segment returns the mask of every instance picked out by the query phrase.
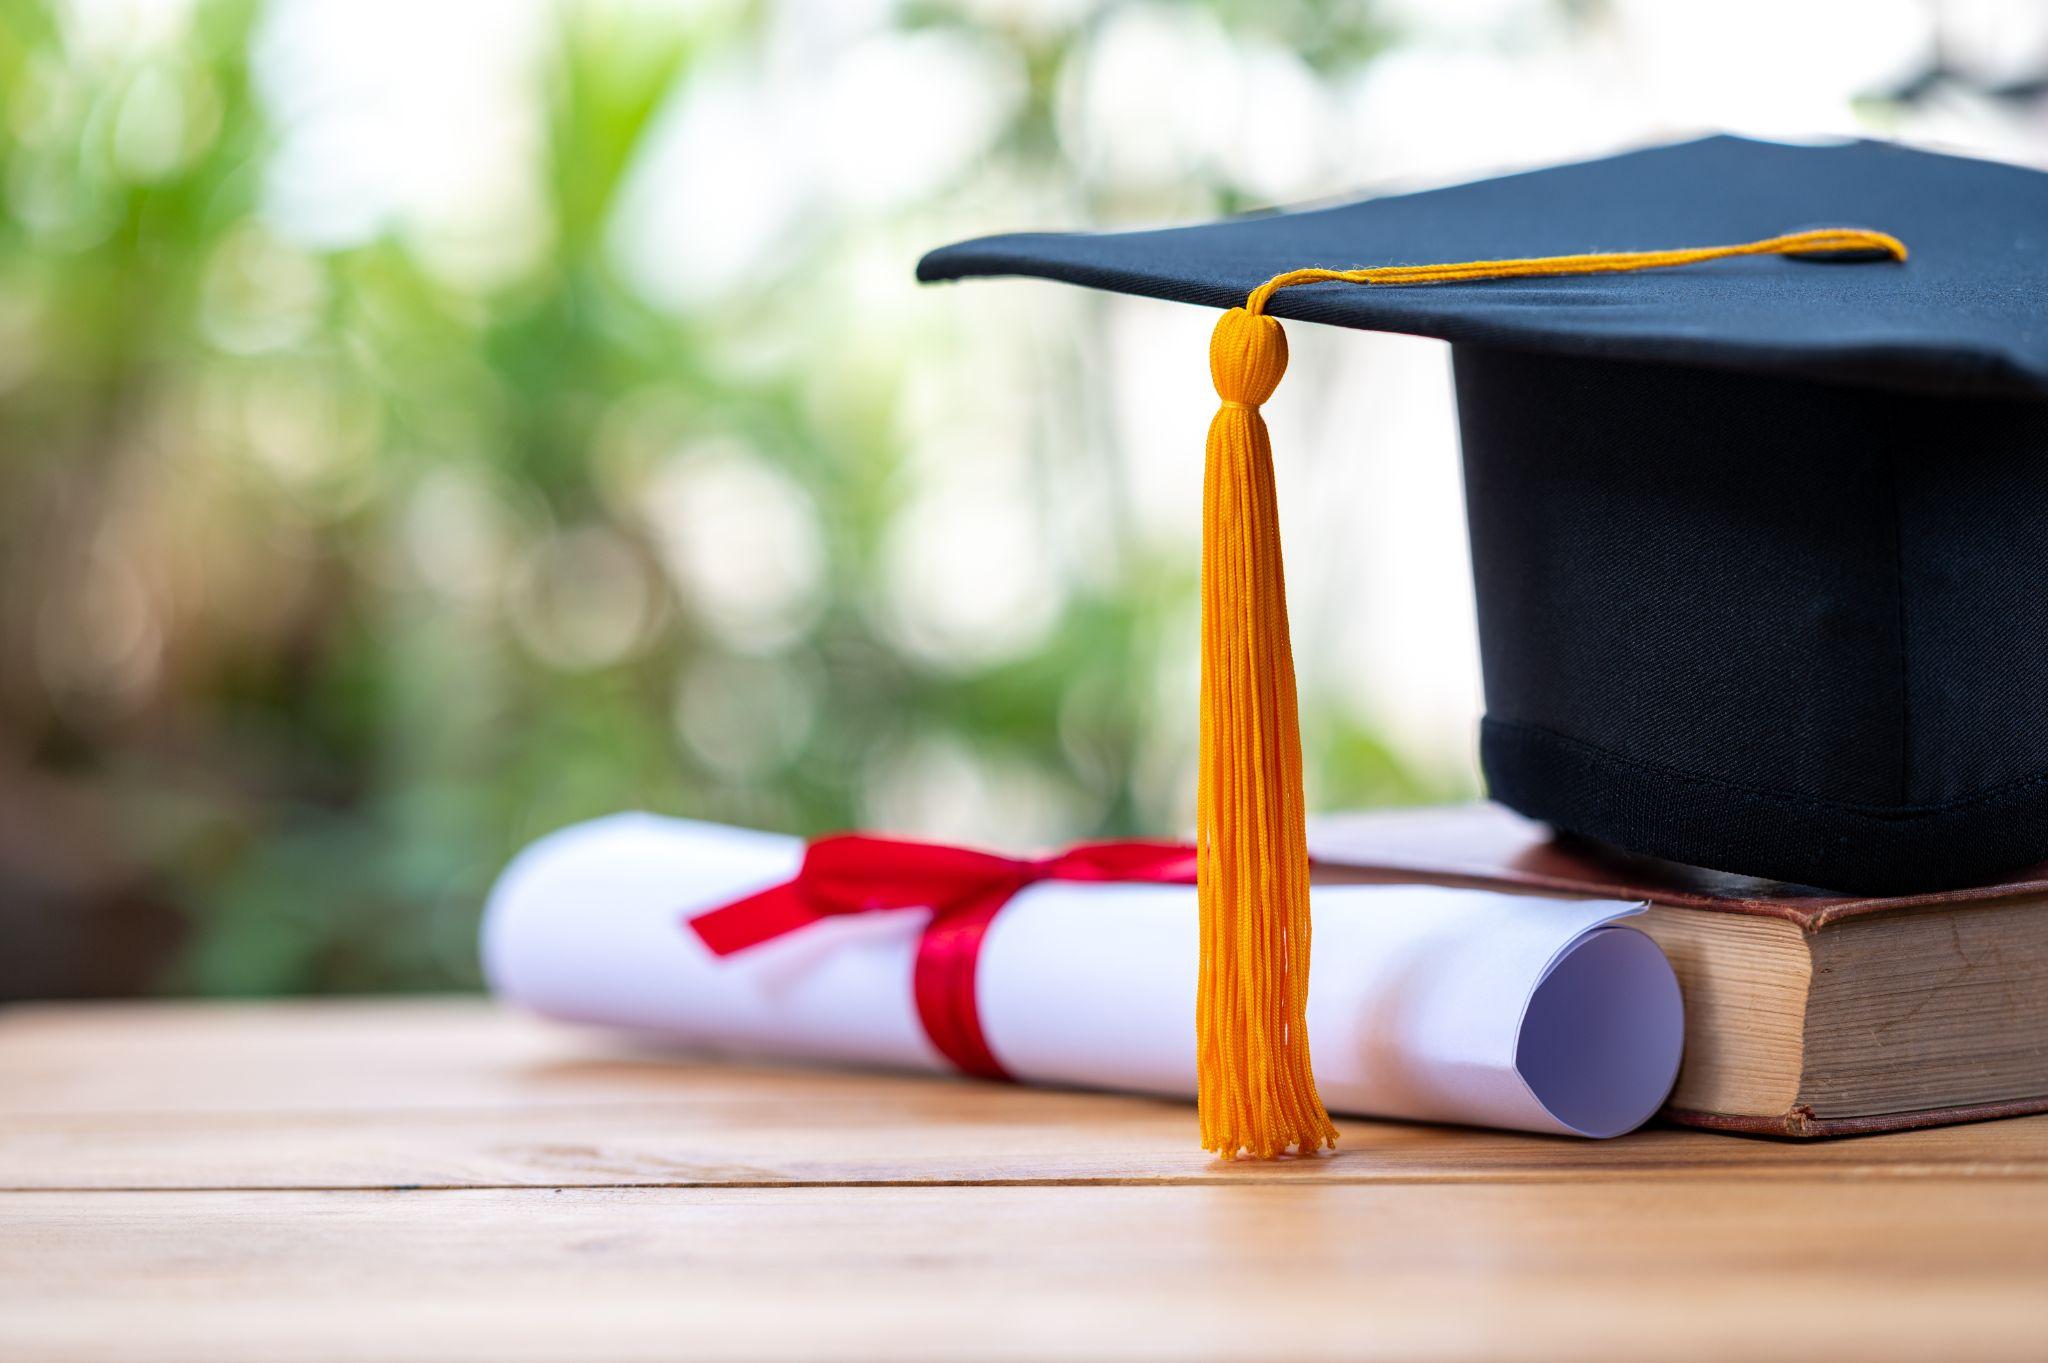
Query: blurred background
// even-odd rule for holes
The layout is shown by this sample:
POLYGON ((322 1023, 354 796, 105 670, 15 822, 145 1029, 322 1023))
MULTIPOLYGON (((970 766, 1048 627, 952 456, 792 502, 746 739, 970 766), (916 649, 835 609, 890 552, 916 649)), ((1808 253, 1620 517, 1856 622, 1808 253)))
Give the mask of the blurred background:
MULTIPOLYGON (((1027 847, 1091 834, 1174 833, 1191 819, 1196 549, 1209 316, 1027 282, 918 289, 911 270, 926 247, 998 229, 1153 225, 1370 188, 1421 187, 1718 128, 1793 139, 1871 134, 2048 165, 2048 7, 2037 0, 1725 0, 1709 9, 1659 0, 642 0, 0 0, 0 998, 148 992, 233 994, 472 987, 475 919, 492 876, 522 843, 565 822, 633 806, 808 834, 853 825, 1027 847)), ((1477 674, 1446 351, 1436 343, 1294 327, 1295 371, 1273 406, 1314 807, 1444 800, 1476 792, 1477 674)))

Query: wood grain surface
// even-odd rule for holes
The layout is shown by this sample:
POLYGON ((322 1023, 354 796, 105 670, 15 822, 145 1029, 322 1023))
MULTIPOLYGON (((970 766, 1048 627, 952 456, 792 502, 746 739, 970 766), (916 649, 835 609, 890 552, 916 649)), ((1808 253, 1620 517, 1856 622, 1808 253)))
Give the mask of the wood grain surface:
POLYGON ((1221 1165, 1193 1149, 1193 1112, 1175 1103, 917 1077, 714 1063, 517 1018, 468 1001, 34 1007, 0 1011, 0 1359, 509 1359, 1340 1358, 1650 1360, 1824 1352, 1845 1357, 2035 1359, 2048 1355, 2048 1117, 1808 1145, 1658 1128, 1605 1144, 1393 1123, 1345 1122, 1338 1156, 1270 1165, 1221 1165))

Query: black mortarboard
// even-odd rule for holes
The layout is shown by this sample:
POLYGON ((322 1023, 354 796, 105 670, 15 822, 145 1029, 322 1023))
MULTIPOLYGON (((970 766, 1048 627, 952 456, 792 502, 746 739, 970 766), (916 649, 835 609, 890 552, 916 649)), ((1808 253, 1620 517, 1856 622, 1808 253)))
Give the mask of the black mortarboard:
POLYGON ((1878 228, 1910 247, 1909 260, 1851 264, 1763 255, 1652 273, 1500 279, 1388 288, 1322 282, 1274 294, 1270 314, 1450 340, 1454 352, 1487 701, 1480 751, 1492 795, 1524 813, 1634 851, 1731 871, 1871 894, 1942 889, 2048 858, 2048 174, 1871 142, 1810 148, 1716 137, 1446 189, 1154 232, 1001 236, 935 250, 919 267, 923 280, 1026 274, 1213 307, 1233 307, 1270 276, 1309 265, 1340 268, 1739 242, 1821 225, 1878 228))
POLYGON ((1803 148, 1721 137, 1435 191, 1144 233, 1005 235, 941 249, 920 263, 923 280, 1024 274, 1223 308, 1208 356, 1222 405, 1210 424, 1204 481, 1197 1063, 1204 1145, 1223 1153, 1313 1150, 1335 1138, 1315 1092, 1305 1032, 1309 919, 1298 727, 1268 433, 1258 410, 1285 372, 1284 316, 1453 341, 1487 707, 1480 756, 1494 798, 1563 829, 1678 862, 1865 893, 1938 890, 2048 857, 2048 174, 1871 143, 1803 148))

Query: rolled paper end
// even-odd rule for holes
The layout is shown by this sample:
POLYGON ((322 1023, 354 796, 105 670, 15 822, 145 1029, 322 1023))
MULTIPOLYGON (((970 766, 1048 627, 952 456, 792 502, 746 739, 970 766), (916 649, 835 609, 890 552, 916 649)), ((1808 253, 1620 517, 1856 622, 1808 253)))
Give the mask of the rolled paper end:
POLYGON ((1537 1102, 1563 1127, 1580 1135, 1607 1139, 1643 1125, 1662 1106, 1676 1079, 1684 1045, 1684 1008, 1676 975, 1662 950, 1644 933, 1626 925, 1609 925, 1587 933, 1565 951, 1530 996, 1517 1034, 1515 1068, 1537 1102))

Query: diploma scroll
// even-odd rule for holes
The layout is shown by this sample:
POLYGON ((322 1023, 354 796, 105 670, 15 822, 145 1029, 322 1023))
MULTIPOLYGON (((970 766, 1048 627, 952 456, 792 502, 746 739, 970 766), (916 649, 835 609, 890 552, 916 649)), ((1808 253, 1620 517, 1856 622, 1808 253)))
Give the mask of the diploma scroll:
MULTIPOLYGON (((1316 886, 1308 1021, 1317 1081, 1331 1111, 1604 1137, 1631 1130, 1655 1112, 1675 1079, 1682 1042, 1682 1011, 1674 973, 1653 941, 1621 922, 1642 906, 1410 886, 1316 886)), ((803 857, 798 839, 630 813, 575 826, 542 839, 513 862, 493 891, 482 930, 485 972, 498 995, 550 1017, 615 1027, 713 1052, 926 1069, 948 1068, 922 1029, 909 982, 926 913, 915 909, 831 918, 734 956, 716 958, 687 926, 688 918, 790 879, 803 857)), ((1026 1081, 1191 1096, 1196 1082, 1192 1007, 1198 947, 1195 893, 1190 885, 1052 883, 1026 887, 1001 910, 984 938, 974 978, 981 1028, 1006 1072, 1026 1081)))

